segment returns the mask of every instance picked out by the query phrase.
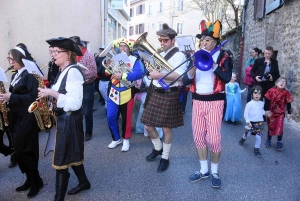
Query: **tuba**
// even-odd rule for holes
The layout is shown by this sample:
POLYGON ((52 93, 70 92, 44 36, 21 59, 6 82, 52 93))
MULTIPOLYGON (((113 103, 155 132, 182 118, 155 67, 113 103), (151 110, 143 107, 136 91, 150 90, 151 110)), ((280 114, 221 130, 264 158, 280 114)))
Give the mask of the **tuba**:
MULTIPOLYGON (((39 128, 44 131, 47 130, 49 130, 52 126, 52 119, 51 117, 52 113, 50 109, 49 108, 48 101, 48 97, 44 97, 37 101, 33 102, 29 107, 28 110, 29 114, 33 112, 36 118, 39 128)), ((39 84, 39 88, 44 88, 44 82, 41 76, 37 75, 38 74, 33 74, 36 78, 37 79, 39 84)))
MULTIPOLYGON (((3 100, 0 100, 0 130, 4 130, 4 127, 8 127, 9 123, 8 118, 8 114, 9 110, 6 105, 7 104, 3 104, 3 100)), ((5 94, 6 92, 4 85, 2 81, 0 81, 0 92, 1 94, 5 94)))
POLYGON ((149 62, 145 61, 145 65, 146 69, 150 72, 152 71, 151 68, 152 68, 160 72, 162 69, 166 69, 169 72, 173 70, 173 67, 156 51, 149 43, 146 39, 146 38, 148 34, 149 33, 145 32, 137 39, 134 45, 139 51, 145 52, 149 55, 151 55, 154 59, 154 66, 152 66, 149 62))
MULTIPOLYGON (((103 52, 103 54, 98 55, 101 57, 105 56, 108 57, 108 60, 105 65, 105 59, 103 59, 102 64, 102 65, 109 73, 113 75, 117 73, 130 73, 133 71, 122 61, 120 61, 119 64, 116 64, 112 57, 117 54, 116 53, 113 49, 112 46, 112 42, 103 52)), ((125 87, 130 88, 136 85, 136 81, 120 80, 120 81, 125 87)))

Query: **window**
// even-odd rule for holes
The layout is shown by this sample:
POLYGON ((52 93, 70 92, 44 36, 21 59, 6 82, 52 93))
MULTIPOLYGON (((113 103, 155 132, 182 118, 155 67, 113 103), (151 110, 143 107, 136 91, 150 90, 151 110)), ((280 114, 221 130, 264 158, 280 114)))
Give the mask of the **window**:
POLYGON ((178 34, 182 34, 182 23, 177 23, 177 32, 178 34))
POLYGON ((127 38, 127 31, 123 26, 122 29, 122 37, 127 38))
POLYGON ((162 25, 164 25, 160 23, 158 27, 158 30, 162 30, 162 25))
POLYGON ((129 28, 129 34, 130 36, 134 34, 134 28, 135 27, 131 26, 129 28))
POLYGON ((148 13, 146 14, 151 15, 152 15, 152 5, 148 5, 148 13))
POLYGON ((178 11, 183 11, 183 0, 178 0, 178 11))
POLYGON ((159 2, 159 6, 158 13, 162 13, 163 11, 163 3, 161 2, 159 2))
POLYGON ((136 15, 137 15, 145 13, 145 4, 142 4, 136 7, 136 15))
POLYGON ((116 33, 117 22, 116 21, 112 16, 108 15, 108 40, 111 41, 115 40, 117 38, 116 33))
POLYGON ((135 33, 136 34, 140 34, 144 33, 144 24, 138 24, 140 25, 135 25, 135 30, 136 28, 135 33))
POLYGON ((134 8, 131 8, 130 11, 130 17, 133 17, 134 15, 134 8))

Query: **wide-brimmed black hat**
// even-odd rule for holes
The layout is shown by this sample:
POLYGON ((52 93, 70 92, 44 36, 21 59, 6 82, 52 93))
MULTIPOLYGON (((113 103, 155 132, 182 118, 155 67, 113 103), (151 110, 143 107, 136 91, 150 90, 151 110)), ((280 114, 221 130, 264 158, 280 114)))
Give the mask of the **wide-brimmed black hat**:
POLYGON ((81 40, 79 36, 73 36, 69 38, 74 41, 76 44, 81 46, 86 47, 85 42, 81 40))
POLYGON ((75 53, 78 56, 82 56, 82 52, 76 43, 72 40, 68 38, 60 37, 56 38, 54 38, 46 40, 46 41, 50 46, 62 48, 70 51, 75 53))

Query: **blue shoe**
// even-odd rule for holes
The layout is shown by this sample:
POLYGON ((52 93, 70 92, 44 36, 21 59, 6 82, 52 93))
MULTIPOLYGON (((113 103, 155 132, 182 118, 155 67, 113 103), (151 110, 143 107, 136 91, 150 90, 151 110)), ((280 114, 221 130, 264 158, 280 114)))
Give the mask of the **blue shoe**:
POLYGON ((215 188, 220 188, 221 186, 221 179, 219 178, 219 174, 217 173, 215 173, 211 175, 212 181, 212 187, 215 188))
POLYGON ((188 181, 193 182, 195 182, 205 178, 208 178, 209 176, 209 172, 205 173, 206 174, 201 174, 201 173, 197 171, 189 177, 188 181))
POLYGON ((282 151, 283 149, 283 143, 280 141, 278 141, 277 144, 277 151, 282 151))
POLYGON ((269 140, 268 139, 265 143, 265 148, 269 148, 271 145, 271 141, 269 140))

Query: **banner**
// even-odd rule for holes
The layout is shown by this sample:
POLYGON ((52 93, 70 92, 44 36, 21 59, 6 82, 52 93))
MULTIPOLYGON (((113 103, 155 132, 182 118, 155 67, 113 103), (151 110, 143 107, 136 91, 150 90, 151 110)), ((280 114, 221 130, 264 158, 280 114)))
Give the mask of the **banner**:
POLYGON ((123 9, 123 0, 111 0, 111 5, 110 9, 114 9, 121 10, 123 9))

